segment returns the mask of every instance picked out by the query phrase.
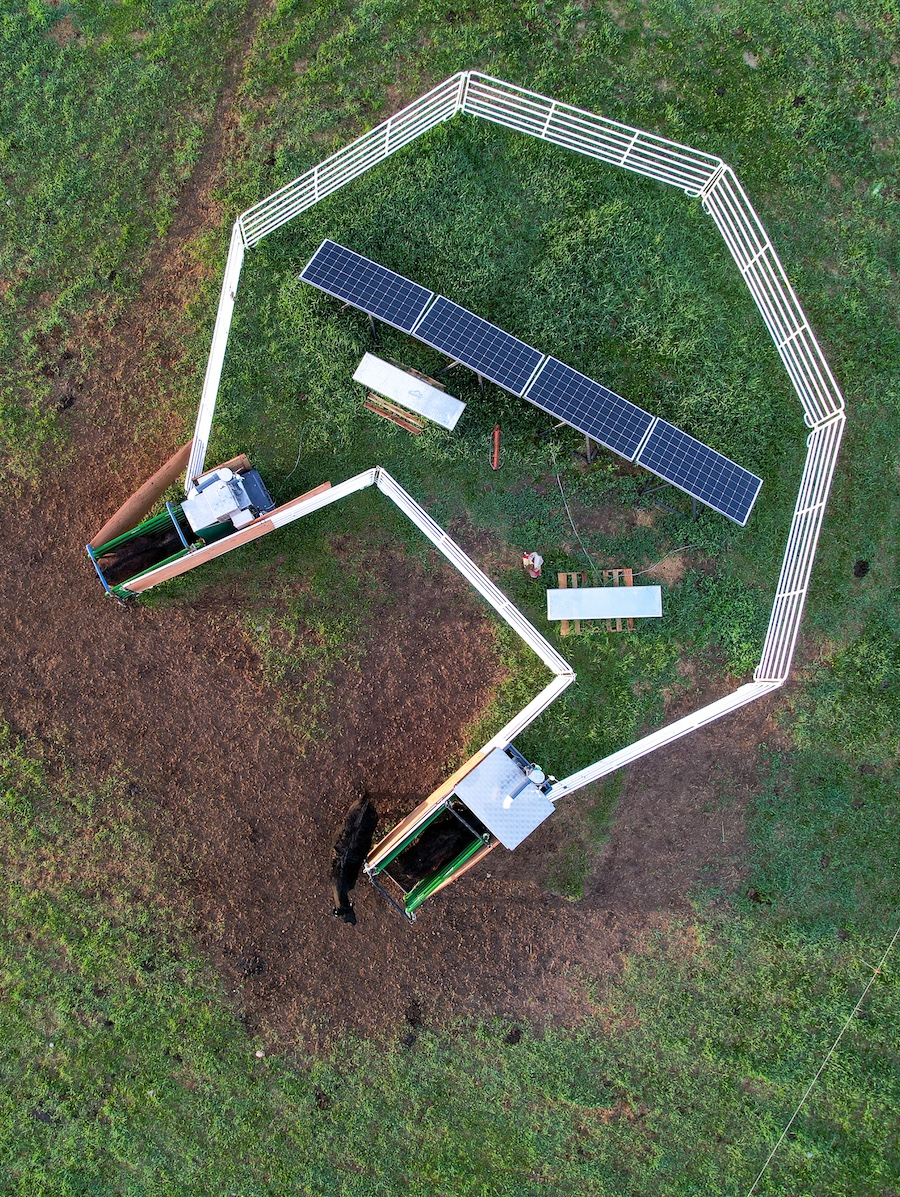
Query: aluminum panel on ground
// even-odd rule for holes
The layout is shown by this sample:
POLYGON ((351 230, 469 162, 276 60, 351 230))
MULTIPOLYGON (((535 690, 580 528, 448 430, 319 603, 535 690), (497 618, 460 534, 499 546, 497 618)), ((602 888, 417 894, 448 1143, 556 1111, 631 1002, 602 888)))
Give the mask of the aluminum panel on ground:
POLYGON ((663 420, 658 420, 637 457, 637 463, 671 484, 742 526, 746 524, 762 483, 762 479, 663 420))
POLYGON ((412 332, 415 337, 516 395, 520 395, 543 358, 543 354, 494 325, 440 295, 412 332))
POLYGON ((614 586, 549 589, 547 593, 547 620, 602 619, 613 619, 643 617, 662 617, 661 586, 644 585, 640 586, 614 586))
POLYGON ((374 262, 326 238, 301 273, 300 278, 330 295, 353 305, 401 331, 410 332, 433 296, 433 292, 374 262))
POLYGON ((541 369, 524 396, 528 401, 627 459, 632 461, 654 418, 642 409, 551 356, 541 369))
POLYGON ((449 430, 454 429, 466 405, 444 391, 370 353, 366 353, 353 375, 353 380, 362 384, 378 394, 396 402, 405 408, 449 430))

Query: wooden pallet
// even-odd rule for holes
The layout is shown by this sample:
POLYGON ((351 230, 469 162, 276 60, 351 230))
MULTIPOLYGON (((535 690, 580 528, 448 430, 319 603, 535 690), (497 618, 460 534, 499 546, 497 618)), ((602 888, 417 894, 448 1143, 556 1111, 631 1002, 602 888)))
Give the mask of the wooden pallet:
MULTIPOLYGON (((587 573, 583 572, 558 572, 558 585, 561 589, 585 587, 590 586, 587 573)), ((573 631, 580 634, 582 630, 581 620, 570 621, 565 619, 560 622, 560 636, 567 636, 573 631)))
POLYGON ((426 421, 422 418, 397 405, 383 397, 373 392, 369 392, 364 407, 375 414, 394 423, 415 435, 419 434, 426 428, 426 421))
MULTIPOLYGON (((592 573, 590 581, 587 572, 558 572, 558 585, 560 589, 595 586, 598 584, 597 576, 592 573)), ((629 566, 600 571, 600 584, 607 586, 624 585, 633 586, 633 571, 629 566)), ((627 623, 627 630, 632 631, 634 626, 633 618, 624 619, 607 619, 602 621, 609 632, 623 632, 627 623)), ((578 634, 582 633, 582 624, 593 623, 593 620, 561 620, 560 633, 563 637, 573 632, 578 634)))
MULTIPOLYGON (((601 571, 602 581, 603 586, 614 586, 618 585, 633 586, 633 570, 629 567, 624 567, 601 571)), ((627 623, 627 630, 634 631, 634 622, 632 616, 624 620, 621 618, 604 620, 608 632, 623 632, 627 623)))

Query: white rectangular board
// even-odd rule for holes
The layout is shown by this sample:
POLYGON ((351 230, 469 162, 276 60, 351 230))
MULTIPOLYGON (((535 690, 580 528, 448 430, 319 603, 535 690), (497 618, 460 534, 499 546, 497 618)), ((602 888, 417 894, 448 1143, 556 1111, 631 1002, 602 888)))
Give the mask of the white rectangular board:
POLYGON ((464 403, 370 353, 366 353, 354 374, 353 379, 375 392, 449 430, 454 428, 465 407, 464 403))
POLYGON ((500 748, 494 750, 457 784, 454 791, 470 811, 509 849, 514 849, 554 811, 553 804, 525 775, 519 765, 500 748))
POLYGON ((637 617, 658 617, 662 616, 661 586, 609 586, 608 587, 551 589, 547 591, 548 616, 549 620, 613 619, 637 617))

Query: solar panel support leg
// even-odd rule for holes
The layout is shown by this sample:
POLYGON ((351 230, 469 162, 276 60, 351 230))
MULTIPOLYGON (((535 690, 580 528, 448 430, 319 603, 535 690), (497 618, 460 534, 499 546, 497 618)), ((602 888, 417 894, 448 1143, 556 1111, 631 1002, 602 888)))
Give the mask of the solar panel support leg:
MULTIPOLYGON (((655 505, 683 518, 688 518, 686 513, 658 498, 654 497, 657 492, 671 488, 671 483, 664 482, 652 487, 641 487, 638 493, 642 496, 647 495, 655 505)), ((691 495, 691 521, 697 523, 698 514, 697 499, 691 495)))
MULTIPOLYGON (((585 449, 584 453, 578 453, 573 451, 572 456, 578 460, 582 460, 589 465, 595 460, 599 452, 599 446, 595 444, 587 434, 585 434, 585 449)), ((554 430, 559 427, 565 426, 566 422, 564 421, 558 425, 554 426, 554 430)))
POLYGON ((479 391, 482 396, 485 392, 484 382, 484 378, 480 373, 476 376, 478 377, 479 391))
POLYGON ((377 326, 375 320, 372 314, 369 312, 368 317, 370 328, 373 343, 377 348, 379 345, 377 326))
POLYGON ((460 364, 457 360, 453 360, 446 366, 435 372, 434 378, 438 378, 447 373, 460 364))

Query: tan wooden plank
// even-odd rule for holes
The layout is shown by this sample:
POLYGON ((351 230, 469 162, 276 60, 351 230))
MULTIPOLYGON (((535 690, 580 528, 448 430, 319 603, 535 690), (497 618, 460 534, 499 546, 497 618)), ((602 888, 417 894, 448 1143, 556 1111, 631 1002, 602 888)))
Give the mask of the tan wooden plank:
POLYGON ((120 507, 91 540, 91 547, 96 550, 135 527, 151 509, 187 465, 192 441, 188 441, 136 491, 120 507))
POLYGON ((406 412, 379 396, 370 393, 363 406, 382 418, 386 419, 403 428, 414 435, 418 435, 424 430, 425 424, 419 421, 417 417, 406 412))
POLYGON ((232 549, 254 540, 272 530, 274 526, 265 518, 261 518, 246 528, 238 531, 213 544, 188 553, 184 556, 145 575, 124 586, 130 593, 140 593, 156 585, 181 575, 202 564, 223 555, 232 549))
POLYGON ((419 415, 404 408, 394 401, 375 392, 368 392, 368 399, 372 405, 392 415, 401 417, 411 423, 420 424, 424 427, 424 421, 419 415))
POLYGON ((277 514, 285 511, 306 500, 330 489, 332 484, 329 482, 324 482, 298 497, 283 504, 266 513, 262 518, 269 519, 277 514))
MULTIPOLYGON (((633 586, 633 571, 631 567, 626 567, 621 570, 623 577, 625 586, 633 586)), ((627 619, 627 626, 629 631, 633 631, 634 627, 634 620, 632 616, 627 619)))
POLYGON ((239 454, 238 456, 203 471, 202 477, 215 471, 216 470, 228 468, 234 472, 243 471, 249 471, 253 468, 246 454, 239 454))
MULTIPOLYGON (((565 572, 558 572, 558 585, 560 589, 568 589, 568 581, 569 575, 565 572)), ((560 626, 560 636, 566 636, 569 634, 570 628, 569 621, 566 619, 561 621, 560 626)))
POLYGON ((410 367, 394 359, 387 358, 387 361, 396 368, 419 379, 429 385, 439 390, 446 392, 446 384, 428 376, 416 369, 410 367))
MULTIPOLYGON (((631 567, 616 567, 611 569, 602 571, 603 585, 620 585, 633 586, 633 571, 631 567)), ((611 620, 605 620, 604 622, 608 631, 614 633, 622 632, 626 623, 629 631, 633 630, 634 626, 633 617, 628 617, 624 622, 622 618, 611 620)))
POLYGON ((270 519, 273 514, 287 510, 308 499, 329 489, 332 483, 326 482, 259 518, 246 527, 214 543, 188 553, 184 556, 137 579, 124 587, 131 593, 140 593, 156 585, 181 575, 242 545, 253 541, 275 529, 270 519))
POLYGON ((442 889, 452 882, 456 881, 460 876, 482 860, 495 848, 501 843, 495 839, 487 844, 470 858, 459 870, 446 879, 433 891, 430 897, 432 897, 442 889))

